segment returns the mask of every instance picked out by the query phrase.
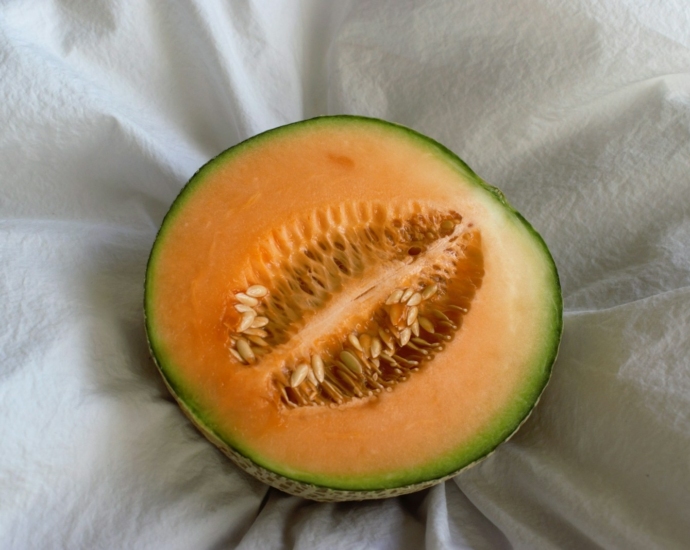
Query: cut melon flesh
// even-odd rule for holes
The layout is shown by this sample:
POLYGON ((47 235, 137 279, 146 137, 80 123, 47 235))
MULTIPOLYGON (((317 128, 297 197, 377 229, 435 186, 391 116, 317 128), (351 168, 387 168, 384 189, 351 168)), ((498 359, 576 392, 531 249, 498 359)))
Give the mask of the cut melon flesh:
MULTIPOLYGON (((177 400, 205 434, 223 449, 250 459, 257 466, 289 479, 346 492, 412 487, 448 476, 484 456, 514 432, 534 406, 549 377, 561 333, 561 300, 556 269, 543 241, 494 189, 486 185, 450 152, 429 139, 399 126, 360 117, 323 117, 268 132, 226 151, 197 173, 174 204, 161 229, 150 258, 146 284, 147 329, 153 356, 177 400), (332 405, 287 406, 279 391, 302 358, 318 347, 325 354, 347 344, 347 333, 365 330, 367 319, 395 288, 416 284, 414 265, 392 261, 364 264, 359 275, 346 278, 319 308, 303 307, 293 328, 284 322, 268 353, 247 366, 229 351, 231 334, 242 320, 234 295, 257 283, 271 289, 277 273, 299 263, 305 247, 314 246, 322 233, 347 235, 352 226, 381 228, 416 216, 442 215, 460 214, 459 234, 470 235, 480 243, 481 285, 468 298, 472 304, 443 350, 390 390, 332 405)), ((416 259, 423 276, 434 266, 428 249, 416 259)), ((449 300, 454 284, 448 283, 445 300, 449 300)))

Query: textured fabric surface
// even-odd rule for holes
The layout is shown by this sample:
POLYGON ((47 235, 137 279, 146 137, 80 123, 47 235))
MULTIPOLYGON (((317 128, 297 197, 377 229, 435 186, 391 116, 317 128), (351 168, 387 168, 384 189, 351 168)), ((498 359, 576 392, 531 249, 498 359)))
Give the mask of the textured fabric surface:
POLYGON ((690 547, 690 9, 684 0, 662 2, 577 0, 359 1, 188 1, 64 0, 0 3, 0 313, 0 549, 225 548, 681 549, 690 547), (516 437, 478 466, 437 488, 393 500, 319 505, 270 490, 238 471, 196 432, 169 397, 148 357, 142 314, 143 281, 148 252, 166 210, 187 179, 212 156, 255 133, 317 114, 365 114, 405 124, 444 143, 505 195, 545 237, 559 266, 566 308, 564 338, 552 381, 533 415, 516 437))

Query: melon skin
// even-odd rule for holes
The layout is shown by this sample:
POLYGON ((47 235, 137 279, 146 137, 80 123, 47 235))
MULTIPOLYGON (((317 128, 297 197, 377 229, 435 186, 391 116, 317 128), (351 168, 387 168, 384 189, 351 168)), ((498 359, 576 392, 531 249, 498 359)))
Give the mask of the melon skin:
POLYGON ((151 354, 167 386, 185 414, 203 434, 240 468, 265 483, 288 493, 319 501, 361 500, 393 497, 427 488, 452 477, 489 456, 499 444, 510 438, 528 418, 547 384, 555 361, 562 332, 562 303, 559 280, 555 264, 542 238, 522 216, 510 206, 500 191, 482 180, 455 154, 433 140, 410 129, 381 120, 343 115, 331 117, 320 117, 274 129, 249 139, 225 151, 202 167, 182 190, 164 220, 149 258, 145 288, 145 311, 147 335, 151 354), (174 359, 168 356, 157 335, 151 297, 155 290, 154 270, 161 236, 183 211, 187 200, 192 197, 197 186, 202 186, 207 177, 233 157, 276 136, 313 125, 317 126, 322 124, 361 124, 387 127, 403 133, 438 152, 469 182, 486 192, 531 238, 541 250, 550 273, 549 288, 545 290, 551 300, 551 318, 542 352, 537 358, 539 375, 529 389, 529 405, 516 417, 488 437, 489 442, 471 456, 448 467, 446 457, 442 471, 437 468, 430 476, 427 468, 401 481, 393 479, 369 480, 360 484, 355 480, 351 483, 322 476, 301 475, 265 459, 225 434, 214 416, 174 372, 174 359))

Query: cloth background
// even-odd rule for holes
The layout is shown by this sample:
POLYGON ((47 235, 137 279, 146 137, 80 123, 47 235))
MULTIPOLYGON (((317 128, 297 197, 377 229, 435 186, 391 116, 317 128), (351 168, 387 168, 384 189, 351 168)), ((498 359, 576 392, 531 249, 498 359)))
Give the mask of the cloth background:
POLYGON ((0 6, 0 549, 222 548, 529 549, 677 549, 690 547, 690 6, 685 1, 500 0, 207 1, 62 0, 4 1, 0 6), (142 314, 143 281, 148 252, 167 208, 195 170, 222 150, 261 131, 317 114, 365 114, 405 124, 444 143, 505 195, 545 237, 560 270, 566 311, 562 350, 541 403, 519 433, 485 462, 437 488, 393 500, 320 505, 271 490, 240 472, 196 432, 169 397, 148 357, 142 314))

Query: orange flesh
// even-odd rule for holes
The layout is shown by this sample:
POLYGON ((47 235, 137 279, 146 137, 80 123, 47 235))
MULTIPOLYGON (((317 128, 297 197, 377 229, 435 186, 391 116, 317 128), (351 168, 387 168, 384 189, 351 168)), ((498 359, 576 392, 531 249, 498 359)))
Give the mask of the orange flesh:
POLYGON ((259 457, 268 468, 278 464, 286 474, 311 475, 310 479, 385 478, 391 471, 415 471, 478 441, 479 436, 504 416, 546 366, 538 364, 544 349, 539 337, 550 326, 553 307, 545 291, 552 275, 539 257, 543 253, 521 226, 477 186, 457 184, 461 177, 451 165, 408 139, 389 139, 387 131, 325 125, 313 131, 298 132, 250 147, 225 163, 213 168, 167 225, 156 254, 148 313, 154 321, 155 339, 163 356, 170 359, 169 375, 192 396, 195 403, 213 422, 213 430, 252 457, 259 457), (414 381, 396 385, 395 391, 335 408, 322 407, 286 408, 279 405, 272 391, 273 368, 242 365, 228 353, 227 314, 232 293, 260 281, 245 280, 247 259, 274 227, 319 210, 351 203, 355 200, 392 206, 418 203, 423 209, 445 211, 452 208, 481 232, 485 277, 460 330, 444 351, 414 375, 414 381))

